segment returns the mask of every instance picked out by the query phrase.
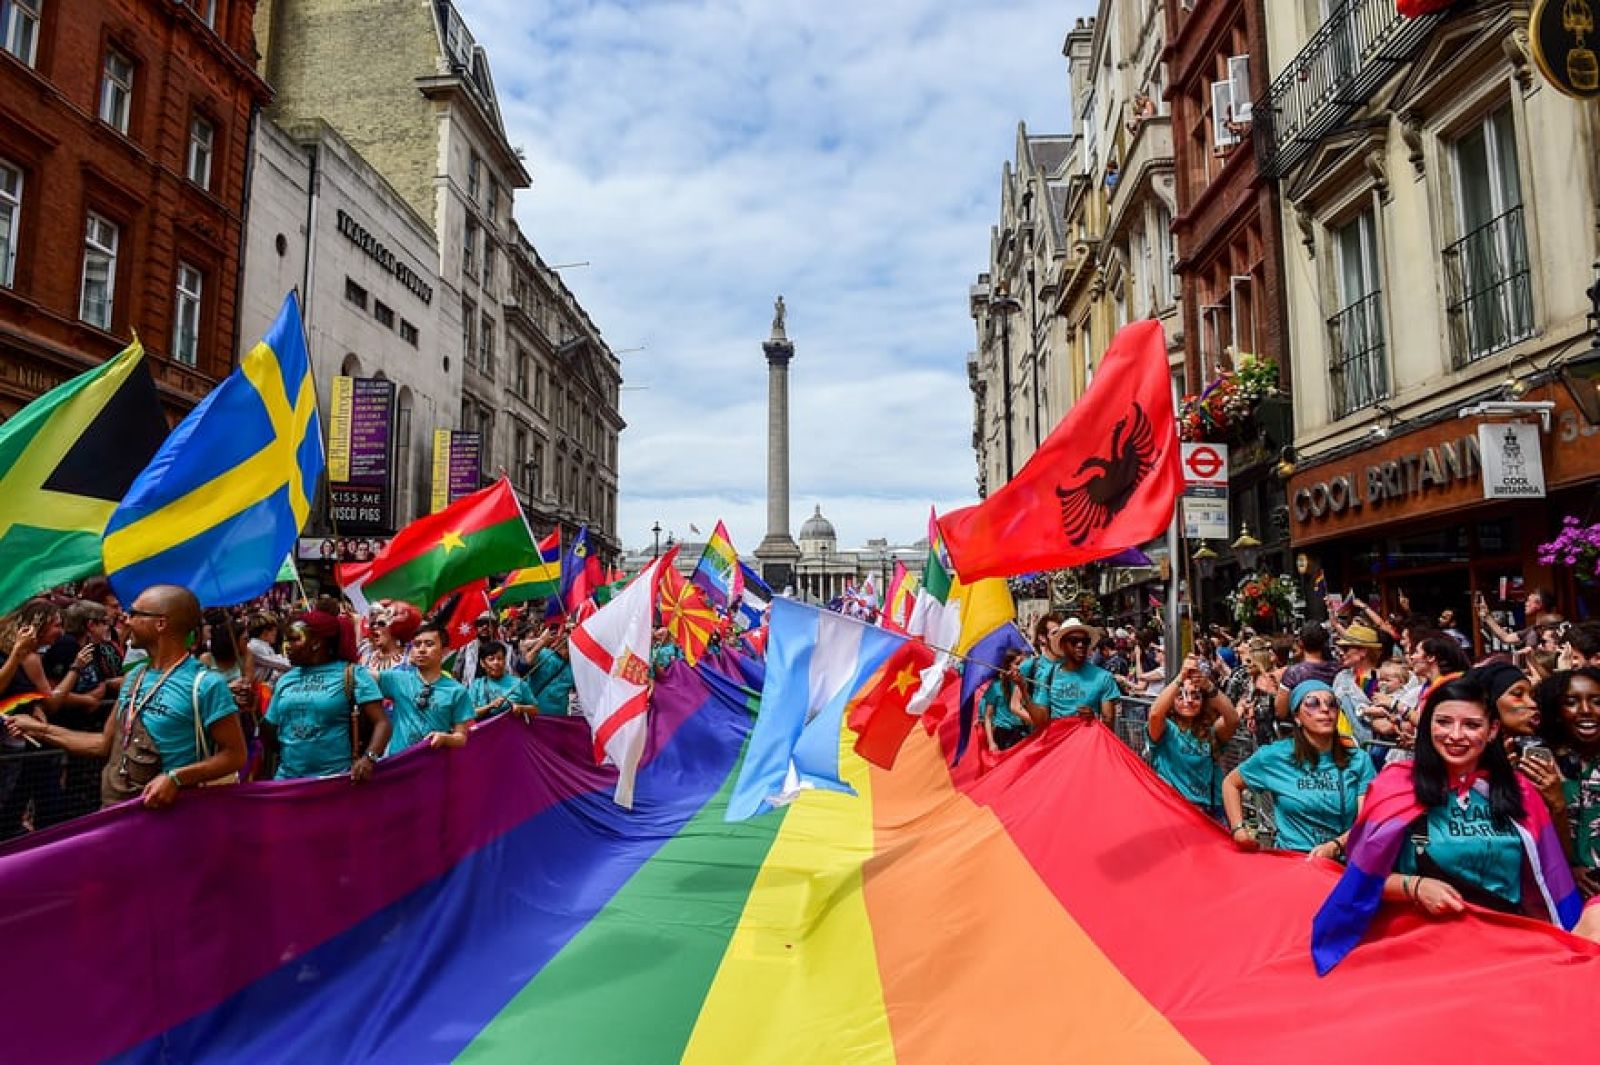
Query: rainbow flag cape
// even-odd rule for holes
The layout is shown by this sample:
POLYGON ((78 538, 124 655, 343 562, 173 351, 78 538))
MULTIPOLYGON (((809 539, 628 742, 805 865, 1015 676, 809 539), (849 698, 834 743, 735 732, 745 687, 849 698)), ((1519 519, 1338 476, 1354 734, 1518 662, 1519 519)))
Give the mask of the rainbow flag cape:
POLYGON ((689 580, 704 592, 711 604, 724 611, 740 601, 742 589, 741 572, 738 555, 732 544, 723 521, 719 519, 689 580))
POLYGON ((500 608, 531 601, 541 601, 560 592, 561 580, 561 536, 559 528, 537 543, 539 560, 535 565, 513 570, 499 586, 490 593, 491 602, 500 608))
POLYGON ((731 825, 723 816, 762 680, 759 661, 714 656, 696 670, 678 665, 658 678, 633 812, 613 805, 614 771, 593 767, 589 730, 579 719, 500 717, 477 729, 462 750, 419 749, 386 761, 366 786, 335 779, 186 791, 172 809, 151 813, 133 802, 0 849, 0 927, 8 965, 35 985, 76 991, 36 996, 7 1019, 6 1057, 13 1060, 615 1062, 835 1062, 1566 1061, 1600 1039, 1600 949, 1544 924, 1498 916, 1432 922, 1401 906, 1383 918, 1380 936, 1321 979, 1308 959, 1311 916, 1340 874, 1333 863, 1286 854, 1242 854, 1097 722, 1064 721, 997 758, 946 765, 954 735, 913 729, 892 772, 866 765, 841 735, 841 769, 859 797, 819 790, 774 813, 731 825), (1479 987, 1491 987, 1517 1023, 1485 1023, 1479 987))

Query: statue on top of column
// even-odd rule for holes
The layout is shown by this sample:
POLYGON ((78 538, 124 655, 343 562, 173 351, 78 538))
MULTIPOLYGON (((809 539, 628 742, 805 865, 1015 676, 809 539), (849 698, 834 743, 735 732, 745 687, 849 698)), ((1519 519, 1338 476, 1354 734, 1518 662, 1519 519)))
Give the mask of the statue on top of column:
POLYGON ((786 305, 783 297, 780 293, 775 301, 772 325, 772 336, 777 337, 786 337, 785 327, 786 323, 786 305))

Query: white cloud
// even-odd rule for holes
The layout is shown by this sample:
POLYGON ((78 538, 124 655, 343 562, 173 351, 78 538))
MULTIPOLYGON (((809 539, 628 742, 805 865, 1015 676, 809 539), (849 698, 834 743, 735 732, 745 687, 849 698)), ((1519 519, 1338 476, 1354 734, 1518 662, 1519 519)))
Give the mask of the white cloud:
POLYGON ((653 521, 680 532, 725 518, 736 543, 748 551, 765 533, 766 368, 761 353, 775 293, 784 293, 797 354, 790 374, 792 521, 796 527, 819 502, 848 546, 878 535, 909 542, 923 534, 929 503, 945 508, 973 500, 975 470, 965 360, 974 342, 966 289, 987 261, 989 227, 997 220, 1000 166, 1012 156, 1018 119, 1037 132, 1062 132, 1069 122, 1062 40, 1076 17, 1093 13, 1093 3, 1028 0, 1001 6, 966 0, 883 0, 860 4, 711 0, 590 3, 571 0, 457 0, 490 56, 511 140, 525 149, 535 188, 518 196, 517 217, 548 262, 590 260, 593 266, 563 274, 615 349, 647 344, 648 351, 626 355, 623 406, 621 536, 630 545, 646 544, 653 521))

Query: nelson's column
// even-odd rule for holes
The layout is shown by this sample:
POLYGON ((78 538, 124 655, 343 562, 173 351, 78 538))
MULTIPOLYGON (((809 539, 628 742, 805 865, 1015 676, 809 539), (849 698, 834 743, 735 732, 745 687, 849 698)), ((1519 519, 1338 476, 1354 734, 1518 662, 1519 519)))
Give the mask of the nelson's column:
POLYGON ((785 331, 786 308, 781 294, 776 300, 771 336, 762 344, 769 371, 769 411, 767 501, 767 532, 754 554, 762 565, 762 577, 775 592, 780 593, 793 584, 794 570, 801 554, 789 531, 788 368, 795 350, 785 331))

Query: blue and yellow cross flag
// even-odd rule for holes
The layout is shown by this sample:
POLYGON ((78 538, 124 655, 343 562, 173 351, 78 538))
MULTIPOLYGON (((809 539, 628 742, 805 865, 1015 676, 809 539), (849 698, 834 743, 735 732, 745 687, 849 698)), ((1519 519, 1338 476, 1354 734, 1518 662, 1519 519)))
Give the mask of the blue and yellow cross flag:
POLYGON ((297 298, 291 292, 266 337, 242 358, 240 365, 179 424, 129 490, 107 526, 102 548, 105 570, 120 599, 127 603, 152 584, 175 584, 190 588, 206 606, 230 605, 254 598, 268 591, 306 522, 325 460, 315 392, 297 298))

